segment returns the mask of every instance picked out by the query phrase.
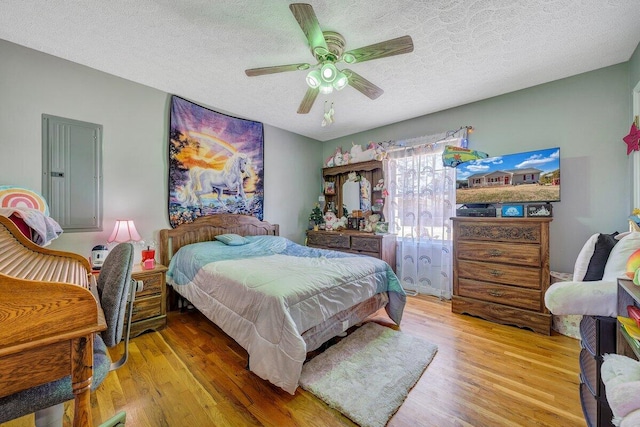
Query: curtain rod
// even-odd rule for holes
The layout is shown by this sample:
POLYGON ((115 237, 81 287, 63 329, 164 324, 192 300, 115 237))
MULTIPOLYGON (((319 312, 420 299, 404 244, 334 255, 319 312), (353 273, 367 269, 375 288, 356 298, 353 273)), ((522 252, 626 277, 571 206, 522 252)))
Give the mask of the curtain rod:
POLYGON ((453 138, 458 133, 464 130, 464 134, 460 138, 467 138, 468 134, 473 131, 473 126, 462 126, 458 129, 444 132, 438 134, 426 135, 403 140, 393 141, 385 141, 378 144, 385 148, 387 152, 396 151, 405 148, 417 149, 418 148, 427 147, 453 138), (419 140, 423 140, 426 138, 432 138, 434 141, 412 145, 411 142, 416 142, 419 140), (394 147, 396 148, 389 148, 394 147))

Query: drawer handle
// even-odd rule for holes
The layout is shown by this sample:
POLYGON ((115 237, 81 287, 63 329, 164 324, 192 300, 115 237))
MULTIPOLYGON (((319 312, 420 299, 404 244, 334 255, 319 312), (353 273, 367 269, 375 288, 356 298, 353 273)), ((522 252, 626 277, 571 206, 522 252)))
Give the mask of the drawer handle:
POLYGON ((502 251, 495 249, 493 249, 489 251, 489 256, 494 257, 498 257, 502 255, 502 251))
POLYGON ((492 270, 490 273, 492 276, 497 277, 501 276, 505 273, 500 272, 502 271, 497 270, 492 270))
POLYGON ((494 290, 490 290, 489 292, 488 290, 488 294, 495 297, 502 297, 503 295, 503 293, 499 291, 494 290))

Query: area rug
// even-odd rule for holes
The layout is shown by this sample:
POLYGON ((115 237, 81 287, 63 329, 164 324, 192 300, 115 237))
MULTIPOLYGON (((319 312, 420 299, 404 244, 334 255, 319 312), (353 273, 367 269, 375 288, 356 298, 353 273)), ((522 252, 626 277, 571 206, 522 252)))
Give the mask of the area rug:
POLYGON ((367 323, 336 344, 312 359, 303 366, 300 385, 362 427, 383 427, 398 409, 435 355, 437 346, 422 339, 373 323, 367 323))

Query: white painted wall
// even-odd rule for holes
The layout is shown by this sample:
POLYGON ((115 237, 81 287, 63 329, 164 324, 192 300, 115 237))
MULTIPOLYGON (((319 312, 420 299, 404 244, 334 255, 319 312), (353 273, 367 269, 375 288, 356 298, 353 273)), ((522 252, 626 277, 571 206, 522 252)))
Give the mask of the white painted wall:
MULTIPOLYGON (((51 248, 89 255, 92 247, 105 242, 117 219, 126 218, 134 219, 138 230, 145 240, 157 239, 158 230, 169 227, 167 212, 168 179, 167 174, 167 135, 170 94, 1 40, 0 41, 0 184, 12 184, 41 191, 41 117, 44 113, 103 125, 104 217, 102 232, 82 233, 65 233, 51 244, 51 248)), ((265 125, 265 220, 280 224, 281 235, 298 242, 303 242, 309 214, 319 194, 321 142, 265 125)))

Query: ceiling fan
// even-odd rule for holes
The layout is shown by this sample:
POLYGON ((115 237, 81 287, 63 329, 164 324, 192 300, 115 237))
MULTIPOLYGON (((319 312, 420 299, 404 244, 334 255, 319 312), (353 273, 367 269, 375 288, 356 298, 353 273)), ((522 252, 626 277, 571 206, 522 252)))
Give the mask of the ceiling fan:
POLYGON ((304 33, 308 41, 313 55, 317 61, 315 65, 303 63, 257 68, 244 70, 248 77, 291 71, 311 70, 307 75, 306 80, 309 87, 297 111, 298 114, 305 114, 309 112, 319 93, 329 94, 334 90, 342 90, 347 84, 373 100, 383 94, 383 90, 363 77, 349 69, 337 69, 336 63, 343 62, 347 64, 352 64, 412 52, 413 48, 413 42, 411 37, 407 35, 356 49, 345 51, 345 39, 341 34, 331 31, 322 31, 312 6, 304 3, 292 3, 289 7, 304 33))

